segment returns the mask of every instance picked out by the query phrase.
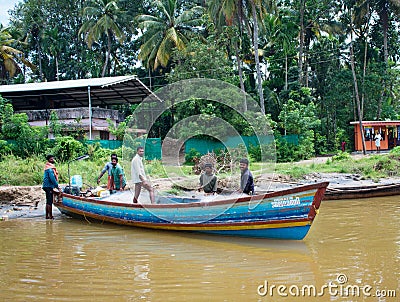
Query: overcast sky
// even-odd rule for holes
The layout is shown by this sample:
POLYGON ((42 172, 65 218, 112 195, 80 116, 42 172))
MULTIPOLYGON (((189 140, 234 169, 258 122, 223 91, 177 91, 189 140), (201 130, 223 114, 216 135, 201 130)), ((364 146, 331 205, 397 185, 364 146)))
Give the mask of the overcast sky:
POLYGON ((14 8, 15 4, 19 3, 22 0, 0 0, 0 24, 1 22, 4 26, 8 25, 8 18, 9 20, 8 10, 14 8))

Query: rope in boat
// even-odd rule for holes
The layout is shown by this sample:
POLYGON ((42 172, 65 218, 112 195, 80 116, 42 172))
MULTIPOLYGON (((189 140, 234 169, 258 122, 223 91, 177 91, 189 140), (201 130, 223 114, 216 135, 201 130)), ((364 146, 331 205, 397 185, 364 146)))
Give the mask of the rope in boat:
POLYGON ((83 215, 83 216, 88 223, 91 224, 91 223, 86 217, 85 213, 82 211, 83 215))

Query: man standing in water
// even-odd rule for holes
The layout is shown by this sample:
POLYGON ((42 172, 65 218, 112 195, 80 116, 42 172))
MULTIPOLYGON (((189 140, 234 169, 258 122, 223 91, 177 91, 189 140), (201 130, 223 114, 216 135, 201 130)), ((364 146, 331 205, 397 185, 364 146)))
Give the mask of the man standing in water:
POLYGON ((54 192, 53 190, 57 187, 60 191, 61 190, 58 183, 58 172, 54 164, 55 163, 54 156, 52 155, 47 155, 46 160, 47 158, 47 161, 44 168, 44 172, 42 189, 45 191, 46 195, 46 219, 53 219, 52 212, 52 208, 54 192))
POLYGON ((255 194, 254 193, 254 182, 252 174, 248 168, 249 164, 249 163, 248 159, 244 158, 242 158, 239 163, 240 163, 241 177, 240 188, 239 192, 251 195, 255 194))
POLYGON ((137 149, 137 153, 132 160, 131 165, 131 169, 132 181, 135 185, 135 191, 133 201, 133 203, 138 203, 138 199, 141 192, 141 190, 142 186, 149 191, 150 199, 151 203, 155 203, 154 191, 153 187, 151 185, 147 180, 143 164, 144 148, 140 146, 137 149))

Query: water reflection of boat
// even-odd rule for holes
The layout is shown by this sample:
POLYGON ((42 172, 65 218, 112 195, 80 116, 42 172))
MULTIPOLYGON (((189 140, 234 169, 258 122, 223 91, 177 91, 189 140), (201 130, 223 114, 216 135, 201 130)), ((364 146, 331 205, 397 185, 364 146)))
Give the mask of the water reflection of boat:
POLYGON ((366 198, 370 198, 387 196, 400 195, 400 183, 393 183, 391 184, 373 185, 354 187, 330 187, 326 190, 324 199, 327 200, 352 199, 366 198))
POLYGON ((160 204, 136 204, 110 201, 105 198, 93 198, 74 196, 63 192, 60 198, 55 202, 55 206, 63 213, 72 216, 77 216, 83 218, 89 217, 118 224, 156 229, 180 231, 193 231, 226 235, 235 235, 249 237, 286 239, 303 239, 307 233, 316 215, 328 183, 324 182, 259 195, 238 197, 237 199, 230 197, 226 199, 207 202, 201 200, 175 197, 168 198, 168 202, 160 204))

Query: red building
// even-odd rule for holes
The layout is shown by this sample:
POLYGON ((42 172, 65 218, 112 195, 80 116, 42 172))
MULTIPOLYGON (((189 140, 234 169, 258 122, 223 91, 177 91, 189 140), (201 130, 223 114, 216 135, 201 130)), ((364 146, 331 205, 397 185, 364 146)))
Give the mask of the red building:
POLYGON ((392 149, 396 146, 400 146, 400 121, 362 121, 362 133, 360 133, 360 129, 359 122, 351 122, 350 124, 354 126, 355 151, 362 151, 362 139, 361 135, 363 135, 365 140, 366 148, 367 151, 372 151, 376 150, 375 141, 375 137, 379 132, 381 136, 380 146, 381 150, 387 150, 392 149))

